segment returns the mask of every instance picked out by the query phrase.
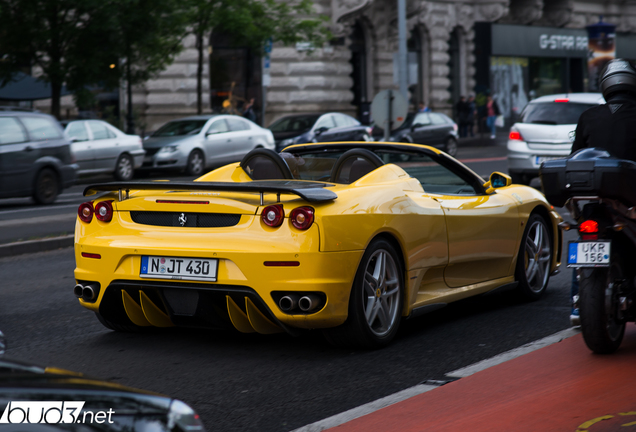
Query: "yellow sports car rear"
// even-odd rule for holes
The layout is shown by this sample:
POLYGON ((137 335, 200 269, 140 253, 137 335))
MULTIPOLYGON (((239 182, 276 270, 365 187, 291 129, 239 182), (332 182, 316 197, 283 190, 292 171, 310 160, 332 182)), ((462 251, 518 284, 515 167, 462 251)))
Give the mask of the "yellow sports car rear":
POLYGON ((323 329, 332 343, 372 347, 385 345, 395 336, 401 319, 436 309, 450 302, 514 283, 529 300, 539 298, 545 290, 549 276, 560 264, 559 218, 540 193, 528 187, 511 185, 508 177, 495 172, 488 183, 448 155, 426 146, 385 143, 323 143, 292 146, 280 154, 259 148, 246 156, 242 162, 219 168, 192 182, 136 182, 90 185, 84 195, 104 194, 79 206, 75 233, 76 281, 74 292, 83 306, 94 311, 105 326, 118 331, 134 331, 150 327, 190 327, 228 329, 266 334, 286 331, 295 335, 303 329, 323 329))

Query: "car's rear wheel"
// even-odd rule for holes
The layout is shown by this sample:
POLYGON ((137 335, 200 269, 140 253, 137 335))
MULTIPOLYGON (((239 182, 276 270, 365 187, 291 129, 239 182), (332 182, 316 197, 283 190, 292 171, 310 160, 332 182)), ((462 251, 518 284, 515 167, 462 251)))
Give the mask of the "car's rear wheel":
POLYGON ((59 192, 59 182, 56 174, 51 168, 43 168, 37 175, 33 195, 34 200, 39 204, 50 204, 54 202, 59 192))
POLYGON ((377 239, 370 244, 363 256, 355 277, 349 300, 348 318, 344 324, 338 327, 326 330, 325 335, 328 341, 337 346, 356 346, 366 348, 379 348, 388 345, 396 334, 400 323, 403 300, 404 282, 402 265, 398 254, 393 245, 384 239, 377 239))
POLYGON ((117 180, 124 181, 128 181, 133 178, 134 170, 134 164, 131 156, 127 154, 122 154, 117 161, 114 176, 117 180))
POLYGON ((193 150, 190 154, 187 162, 186 171, 188 175, 198 176, 203 174, 205 166, 204 156, 200 150, 193 150))
POLYGON ((548 226, 544 218, 537 214, 532 214, 528 221, 523 235, 517 260, 515 276, 518 283, 518 291, 526 300, 537 300, 543 295, 547 287, 552 260, 552 241, 549 233, 548 226))
POLYGON ((444 151, 451 156, 455 157, 457 153, 457 142, 454 138, 450 137, 446 139, 444 147, 444 151))

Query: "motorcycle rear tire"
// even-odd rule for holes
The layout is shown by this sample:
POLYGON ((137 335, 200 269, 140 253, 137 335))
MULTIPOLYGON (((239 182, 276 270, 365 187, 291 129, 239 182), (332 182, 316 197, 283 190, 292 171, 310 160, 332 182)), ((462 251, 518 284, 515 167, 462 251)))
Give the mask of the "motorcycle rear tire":
MULTIPOLYGON (((624 273, 620 262, 614 261, 609 268, 597 268, 589 271, 589 275, 581 277, 580 286, 580 296, 579 301, 581 328, 584 340, 589 349, 598 354, 611 354, 618 349, 623 339, 625 328, 625 322, 617 320, 618 304, 618 294, 614 292, 607 292, 616 280, 621 279, 624 273), (606 308, 606 300, 610 300, 610 305, 606 308)), ((613 285, 615 291, 617 285, 613 285)))

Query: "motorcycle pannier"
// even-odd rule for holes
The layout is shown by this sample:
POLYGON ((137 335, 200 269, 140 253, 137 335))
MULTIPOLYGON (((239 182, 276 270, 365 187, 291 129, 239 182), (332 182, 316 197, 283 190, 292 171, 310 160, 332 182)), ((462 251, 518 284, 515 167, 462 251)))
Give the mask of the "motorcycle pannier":
POLYGON ((559 159, 544 162, 541 166, 540 173, 542 188, 547 200, 556 207, 563 207, 568 198, 575 196, 596 196, 620 200, 629 207, 636 205, 636 163, 611 157, 606 151, 599 149, 585 149, 566 159, 559 159))

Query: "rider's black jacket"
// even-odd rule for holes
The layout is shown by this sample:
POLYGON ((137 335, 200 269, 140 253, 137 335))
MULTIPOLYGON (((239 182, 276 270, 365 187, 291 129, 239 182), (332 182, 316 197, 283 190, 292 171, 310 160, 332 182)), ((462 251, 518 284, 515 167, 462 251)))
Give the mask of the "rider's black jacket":
POLYGON ((606 104, 588 109, 581 115, 576 130, 576 136, 572 148, 572 154, 580 149, 590 147, 601 147, 617 158, 636 161, 636 98, 628 93, 612 96, 606 104))

